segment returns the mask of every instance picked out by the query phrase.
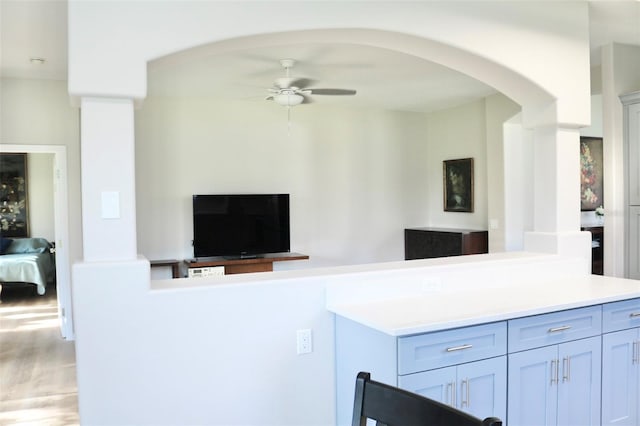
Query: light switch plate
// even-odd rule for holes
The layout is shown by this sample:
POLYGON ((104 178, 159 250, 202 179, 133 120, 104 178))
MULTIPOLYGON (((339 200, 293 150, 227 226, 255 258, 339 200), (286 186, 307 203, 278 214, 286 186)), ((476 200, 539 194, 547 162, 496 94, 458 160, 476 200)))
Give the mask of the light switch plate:
POLYGON ((103 191, 101 194, 101 219, 119 219, 120 217, 119 192, 115 191, 103 191))

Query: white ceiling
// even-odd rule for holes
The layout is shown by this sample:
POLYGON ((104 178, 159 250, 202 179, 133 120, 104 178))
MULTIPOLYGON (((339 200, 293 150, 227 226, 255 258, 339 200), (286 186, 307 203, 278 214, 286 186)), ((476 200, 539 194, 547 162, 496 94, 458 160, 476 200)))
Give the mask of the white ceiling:
MULTIPOLYGON (((284 58, 293 58, 298 61, 292 73, 296 76, 311 78, 318 82, 312 87, 356 89, 358 94, 352 97, 314 96, 315 100, 324 104, 340 102, 355 106, 367 106, 410 111, 427 111, 458 105, 493 93, 493 89, 467 76, 427 61, 389 50, 346 44, 315 44, 311 45, 292 45, 241 51, 208 57, 185 63, 149 67, 149 95, 194 96, 207 96, 259 102, 263 100, 274 79, 284 74, 278 60, 284 58)), ((0 73, 3 77, 36 78, 65 80, 67 75, 67 2, 63 0, 0 0, 0 73), (45 63, 41 65, 30 63, 30 57, 45 57, 45 63)), ((600 47, 612 42, 640 45, 640 1, 590 1, 591 47, 592 66, 600 63, 600 47)))
POLYGON ((357 89, 357 96, 311 96, 315 103, 367 107, 378 107, 395 110, 414 111, 428 111, 462 104, 495 92, 492 88, 465 75, 416 57, 380 48, 349 44, 314 44, 310 45, 289 45, 215 55, 168 66, 149 65, 149 93, 155 95, 178 96, 212 96, 227 100, 238 100, 263 102, 275 79, 286 74, 278 59, 293 58, 297 62, 291 72, 292 76, 312 79, 316 82, 308 87, 315 88, 357 89))

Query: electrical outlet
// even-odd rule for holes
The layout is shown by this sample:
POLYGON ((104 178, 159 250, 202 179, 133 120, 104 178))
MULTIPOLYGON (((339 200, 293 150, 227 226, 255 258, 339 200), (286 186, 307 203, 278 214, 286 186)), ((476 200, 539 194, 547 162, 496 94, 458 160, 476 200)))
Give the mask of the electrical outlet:
POLYGON ((308 353, 312 352, 312 329, 302 329, 297 331, 297 354, 299 355, 308 353))

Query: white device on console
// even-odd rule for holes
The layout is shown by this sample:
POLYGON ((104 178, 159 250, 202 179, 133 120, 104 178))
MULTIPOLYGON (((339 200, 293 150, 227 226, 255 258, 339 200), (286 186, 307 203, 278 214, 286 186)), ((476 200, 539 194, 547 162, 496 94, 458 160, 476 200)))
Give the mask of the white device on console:
POLYGON ((216 266, 212 267, 206 267, 188 268, 188 278, 195 278, 215 276, 220 276, 225 275, 225 271, 224 266, 216 266))

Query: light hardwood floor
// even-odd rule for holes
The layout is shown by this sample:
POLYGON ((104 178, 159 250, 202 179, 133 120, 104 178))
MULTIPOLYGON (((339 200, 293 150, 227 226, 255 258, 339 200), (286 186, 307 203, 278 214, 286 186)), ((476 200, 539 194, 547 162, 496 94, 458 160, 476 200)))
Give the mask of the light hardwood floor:
POLYGON ((46 296, 38 296, 28 287, 16 287, 4 286, 0 298, 0 425, 41 425, 54 426, 79 424, 76 380, 74 343, 61 339, 58 319, 55 289, 48 288, 46 296))

